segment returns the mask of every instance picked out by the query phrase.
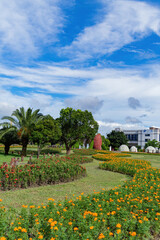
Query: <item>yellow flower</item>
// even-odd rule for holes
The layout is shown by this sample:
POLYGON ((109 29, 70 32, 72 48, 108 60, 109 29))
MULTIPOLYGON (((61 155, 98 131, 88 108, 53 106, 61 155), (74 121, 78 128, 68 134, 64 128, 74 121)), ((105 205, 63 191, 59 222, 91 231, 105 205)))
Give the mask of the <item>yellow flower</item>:
POLYGON ((67 223, 70 225, 72 225, 72 222, 67 223))
POLYGON ((95 226, 91 226, 90 229, 92 230, 94 227, 95 226))
POLYGON ((78 227, 74 227, 74 231, 77 231, 78 229, 78 227))
POLYGON ((6 238, 5 237, 1 237, 0 240, 6 240, 6 238))

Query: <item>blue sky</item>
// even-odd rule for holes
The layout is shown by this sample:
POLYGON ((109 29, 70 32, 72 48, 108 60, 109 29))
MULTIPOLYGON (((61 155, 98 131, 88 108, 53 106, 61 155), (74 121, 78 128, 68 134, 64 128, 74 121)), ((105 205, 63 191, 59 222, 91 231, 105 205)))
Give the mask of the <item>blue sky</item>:
POLYGON ((23 106, 27 108, 40 109, 43 114, 51 114, 54 118, 58 117, 61 109, 69 107, 91 110, 100 127, 98 131, 105 135, 117 126, 125 129, 136 129, 154 126, 160 127, 160 45, 160 0, 131 0, 84 0, 80 1, 74 0, 11 0, 0 0, 0 6, 1 10, 0 21, 0 117, 11 114, 16 108, 23 106))

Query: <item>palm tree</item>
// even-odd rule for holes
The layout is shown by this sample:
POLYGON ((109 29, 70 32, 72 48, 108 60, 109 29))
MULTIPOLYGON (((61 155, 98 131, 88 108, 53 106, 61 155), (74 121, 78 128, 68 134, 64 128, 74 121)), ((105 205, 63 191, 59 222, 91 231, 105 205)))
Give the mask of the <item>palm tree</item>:
MULTIPOLYGON (((27 147, 29 140, 30 135, 35 124, 39 122, 43 117, 44 116, 40 113, 38 112, 41 110, 37 109, 33 113, 31 108, 28 108, 26 112, 22 106, 20 109, 16 109, 15 112, 14 110, 11 116, 5 116, 1 119, 4 120, 9 120, 11 128, 16 128, 18 131, 18 135, 21 141, 22 145, 22 156, 26 156, 27 147)), ((8 122, 4 122, 3 125, 8 124, 8 122)))

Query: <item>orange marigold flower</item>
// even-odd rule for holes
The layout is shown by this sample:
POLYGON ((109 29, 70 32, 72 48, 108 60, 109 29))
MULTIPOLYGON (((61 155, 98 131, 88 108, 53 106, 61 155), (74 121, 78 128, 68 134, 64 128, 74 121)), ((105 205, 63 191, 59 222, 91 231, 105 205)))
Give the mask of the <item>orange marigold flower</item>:
POLYGON ((43 235, 39 235, 38 239, 43 239, 43 235))
POLYGON ((98 239, 102 239, 106 237, 102 234, 104 233, 101 233, 98 238, 98 239))
POLYGON ((117 229, 117 234, 121 233, 121 229, 117 229))
POLYGON ((116 226, 117 228, 121 228, 121 224, 118 223, 116 226))

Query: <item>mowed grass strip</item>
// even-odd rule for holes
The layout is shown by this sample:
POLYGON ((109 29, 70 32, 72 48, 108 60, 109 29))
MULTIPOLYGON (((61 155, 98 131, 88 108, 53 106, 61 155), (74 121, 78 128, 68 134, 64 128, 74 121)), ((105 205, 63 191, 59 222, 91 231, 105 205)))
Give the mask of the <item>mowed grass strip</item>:
POLYGON ((23 204, 27 205, 31 204, 36 205, 45 204, 48 202, 48 198, 54 198, 56 202, 65 200, 66 195, 70 199, 74 199, 82 193, 86 195, 95 192, 101 191, 103 189, 108 190, 114 187, 119 185, 123 185, 124 181, 131 179, 131 177, 126 175, 113 172, 100 170, 98 167, 100 162, 94 159, 92 163, 83 164, 86 168, 87 172, 87 176, 83 178, 79 179, 75 181, 62 184, 52 185, 43 186, 25 189, 20 190, 8 191, 4 192, 0 190, 0 198, 3 199, 3 206, 8 207, 20 208, 23 204))

